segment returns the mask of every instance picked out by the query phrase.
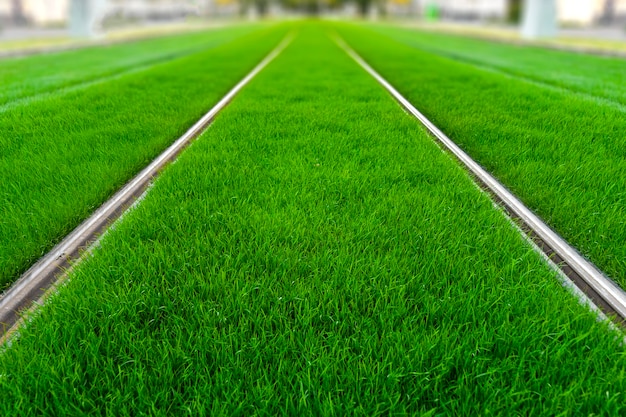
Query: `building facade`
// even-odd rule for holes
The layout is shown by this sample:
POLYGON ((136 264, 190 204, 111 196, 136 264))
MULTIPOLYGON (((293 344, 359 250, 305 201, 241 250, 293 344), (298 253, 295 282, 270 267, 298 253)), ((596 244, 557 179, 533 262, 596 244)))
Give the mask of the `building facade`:
POLYGON ((577 25, 586 26, 594 24, 606 24, 623 22, 626 18, 626 0, 557 0, 557 7, 559 19, 563 24, 577 25))
POLYGON ((67 20, 69 0, 0 0, 0 19, 6 24, 30 24, 40 26, 63 24, 67 20))
MULTIPOLYGON (((420 14, 426 14, 428 9, 436 8, 441 17, 458 20, 507 20, 511 15, 511 9, 523 5, 523 0, 411 0, 415 10, 420 14)), ((604 24, 617 23, 626 21, 626 0, 555 0, 557 8, 557 17, 560 23, 564 24, 586 26, 596 24, 604 24)), ((403 4, 409 0, 389 0, 393 3, 403 4)))

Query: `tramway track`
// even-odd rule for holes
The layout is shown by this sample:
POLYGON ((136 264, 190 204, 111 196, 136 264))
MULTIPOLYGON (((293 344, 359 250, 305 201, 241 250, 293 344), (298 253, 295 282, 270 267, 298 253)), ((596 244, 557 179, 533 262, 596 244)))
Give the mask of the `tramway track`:
POLYGON ((583 256, 527 207, 501 183, 475 161, 404 97, 344 41, 339 35, 334 35, 335 42, 359 65, 383 86, 402 107, 419 121, 442 146, 464 165, 478 186, 489 194, 496 203, 518 228, 525 238, 533 242, 533 247, 551 262, 552 266, 557 266, 561 276, 567 280, 564 285, 577 288, 576 294, 582 302, 601 311, 622 327, 626 327, 626 292, 583 256))
POLYGON ((32 308, 36 308, 54 286, 66 273, 68 267, 80 261, 82 253, 97 243, 98 239, 147 189, 153 181, 168 164, 174 161, 181 151, 203 132, 215 118, 249 82, 271 62, 290 44, 295 36, 291 32, 277 46, 211 109, 168 148, 84 221, 49 252, 40 259, 17 280, 0 298, 0 344, 5 343, 16 331, 22 321, 23 314, 32 308))

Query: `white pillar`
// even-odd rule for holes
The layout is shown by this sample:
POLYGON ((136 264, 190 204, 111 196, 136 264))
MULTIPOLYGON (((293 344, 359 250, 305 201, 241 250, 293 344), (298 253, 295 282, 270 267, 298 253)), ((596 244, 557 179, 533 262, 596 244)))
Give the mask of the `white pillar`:
POLYGON ((521 33, 523 38, 530 39, 544 38, 556 36, 557 32, 557 13, 555 0, 525 0, 524 5, 522 29, 521 33))
POLYGON ((70 22, 69 26, 71 35, 77 37, 95 37, 101 32, 101 24, 105 7, 106 0, 70 0, 70 22))
POLYGON ((367 16, 370 21, 378 21, 380 13, 378 1, 372 0, 374 1, 370 1, 369 8, 367 12, 367 16))

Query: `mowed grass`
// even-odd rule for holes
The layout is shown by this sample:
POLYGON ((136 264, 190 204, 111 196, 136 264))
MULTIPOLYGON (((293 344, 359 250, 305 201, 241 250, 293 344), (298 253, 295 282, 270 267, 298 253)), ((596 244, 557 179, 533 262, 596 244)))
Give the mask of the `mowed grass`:
POLYGON ((24 107, 18 107, 0 114, 0 208, 0 286, 8 285, 127 181, 190 127, 259 62, 286 35, 287 27, 281 25, 259 31, 218 47, 66 94, 52 96, 24 107))
POLYGON ((443 34, 396 27, 389 25, 368 25, 369 29, 409 46, 482 68, 541 83, 608 100, 622 105, 626 104, 626 61, 622 58, 597 56, 572 52, 560 51, 547 48, 493 42, 454 35, 443 34))
POLYGON ((469 178, 382 89, 329 39, 318 24, 303 24, 294 43, 249 85, 204 135, 162 174, 143 202, 105 237, 101 246, 0 357, 1 414, 214 415, 394 415, 398 414, 451 415, 618 415, 624 412, 626 358, 619 338, 575 300, 469 178))
POLYGON ((0 60, 0 111, 4 110, 2 105, 18 100, 27 103, 43 93, 56 93, 61 89, 112 77, 130 71, 135 71, 209 49, 260 29, 262 25, 238 25, 233 27, 177 35, 173 35, 106 46, 88 47, 71 51, 0 60))
POLYGON ((475 159, 496 176, 549 224, 623 287, 626 287, 626 116, 622 108, 611 103, 603 103, 565 91, 558 91, 458 62, 407 46, 367 29, 350 25, 340 25, 336 28, 347 41, 409 100, 475 159))

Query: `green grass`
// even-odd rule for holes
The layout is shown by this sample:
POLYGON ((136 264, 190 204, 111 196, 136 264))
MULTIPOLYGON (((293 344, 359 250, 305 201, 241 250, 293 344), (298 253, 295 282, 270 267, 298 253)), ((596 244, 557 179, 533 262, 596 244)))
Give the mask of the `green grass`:
POLYGON ((93 85, 88 88, 57 95, 5 111, 0 115, 0 206, 3 210, 0 220, 0 286, 6 286, 84 219, 116 190, 190 127, 275 46, 286 33, 285 25, 253 33, 221 46, 158 65, 115 79, 93 85))
POLYGON ((523 79, 534 81, 605 99, 622 104, 626 104, 626 64, 623 58, 612 58, 569 52, 551 50, 546 48, 516 45, 473 39, 461 36, 448 35, 400 28, 387 25, 368 25, 370 29, 403 44, 481 68, 487 69, 523 79))
POLYGON ((465 174, 384 91, 325 36, 319 25, 305 24, 293 44, 248 86, 206 133, 163 173, 143 202, 106 236, 101 246, 0 357, 1 414, 212 415, 389 415, 422 413, 426 415, 618 415, 624 411, 626 357, 618 338, 566 293, 546 266, 465 174))
POLYGON ((261 25, 240 25, 229 28, 198 32, 104 46, 93 47, 64 52, 0 60, 0 78, 2 85, 0 92, 0 106, 21 99, 29 98, 46 93, 55 93, 61 89, 109 78, 127 72, 133 72, 189 55, 220 45, 261 28, 261 25))
MULTIPOLYGON (((622 286, 626 288, 626 152, 626 120, 623 109, 610 103, 604 103, 565 91, 558 91, 489 71, 407 46, 367 29, 345 25, 336 27, 350 44, 420 110, 474 158, 497 177, 562 235, 622 286)), ((551 59, 551 52, 546 50, 546 62, 551 59)))

